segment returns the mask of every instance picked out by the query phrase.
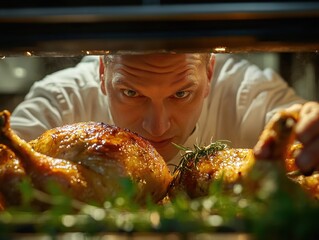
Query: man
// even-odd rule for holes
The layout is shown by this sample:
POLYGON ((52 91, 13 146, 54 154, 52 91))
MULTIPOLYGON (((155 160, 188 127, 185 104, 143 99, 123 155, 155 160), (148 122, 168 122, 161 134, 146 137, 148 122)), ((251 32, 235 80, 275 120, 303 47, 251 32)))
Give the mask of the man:
POLYGON ((27 140, 33 139, 47 129, 69 123, 84 121, 101 121, 134 131, 150 141, 168 163, 177 164, 178 158, 178 150, 171 142, 191 148, 194 144, 203 145, 216 140, 229 140, 232 147, 253 147, 256 143, 259 136, 265 124, 277 110, 294 105, 301 113, 300 121, 297 127, 297 138, 306 145, 297 160, 302 171, 308 172, 319 164, 319 105, 313 102, 302 105, 305 101, 297 96, 277 74, 270 69, 262 70, 244 60, 236 62, 232 57, 223 63, 210 54, 155 54, 117 55, 108 55, 97 60, 82 62, 74 68, 64 70, 49 76, 34 85, 24 101, 14 111, 12 117, 12 127, 20 136, 27 140))

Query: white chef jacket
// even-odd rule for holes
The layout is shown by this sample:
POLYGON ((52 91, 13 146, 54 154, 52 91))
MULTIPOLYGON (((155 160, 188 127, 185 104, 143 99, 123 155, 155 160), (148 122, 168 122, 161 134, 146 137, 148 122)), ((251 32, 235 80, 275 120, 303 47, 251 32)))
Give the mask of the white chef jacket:
MULTIPOLYGON (((294 103, 301 103, 305 101, 297 96, 282 78, 271 69, 262 70, 245 60, 235 60, 234 56, 223 55, 216 55, 214 76, 212 80, 210 95, 205 99, 203 108, 195 129, 195 130, 184 144, 184 146, 193 148, 194 144, 203 145, 216 140, 229 140, 232 147, 246 147, 253 148, 265 124, 275 111, 282 107, 286 107, 294 103)), ((102 94, 100 87, 98 67, 98 57, 85 57, 77 66, 59 71, 46 77, 42 81, 35 82, 22 103, 16 107, 12 114, 11 125, 14 130, 19 136, 28 141, 34 139, 46 130, 54 127, 76 122, 87 121, 94 121, 114 124, 108 105, 107 97, 102 94)), ((179 158, 179 154, 170 162, 177 165, 179 158)))

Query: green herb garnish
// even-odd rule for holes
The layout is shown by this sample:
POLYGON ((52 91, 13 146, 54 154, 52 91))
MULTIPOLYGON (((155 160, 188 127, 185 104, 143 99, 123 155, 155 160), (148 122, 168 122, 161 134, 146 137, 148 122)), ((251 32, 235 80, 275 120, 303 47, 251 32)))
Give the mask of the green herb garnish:
POLYGON ((187 169, 188 169, 188 162, 193 161, 196 167, 197 163, 204 157, 210 157, 208 156, 216 153, 216 152, 224 150, 228 148, 229 147, 226 143, 226 141, 219 140, 211 143, 209 145, 201 147, 195 144, 193 149, 188 148, 177 144, 173 143, 172 144, 179 149, 185 152, 181 157, 181 161, 180 162, 175 168, 173 172, 174 173, 178 172, 182 172, 187 169))

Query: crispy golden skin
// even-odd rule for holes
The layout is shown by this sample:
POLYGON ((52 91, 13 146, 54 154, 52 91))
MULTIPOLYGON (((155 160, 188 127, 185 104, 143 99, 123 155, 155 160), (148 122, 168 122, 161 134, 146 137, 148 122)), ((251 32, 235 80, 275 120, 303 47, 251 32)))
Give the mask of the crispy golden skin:
POLYGON ((175 195, 181 191, 186 192, 189 197, 194 198, 205 196, 209 194, 210 185, 217 180, 222 180, 224 184, 233 184, 239 181, 249 173, 255 162, 255 161, 252 149, 243 149, 227 148, 196 160, 194 159, 190 159, 185 167, 177 171, 174 177, 170 191, 170 195, 175 195))
POLYGON ((288 173, 288 176, 294 181, 302 186, 310 195, 311 196, 317 199, 319 199, 319 173, 316 171, 309 176, 306 176, 302 174, 298 171, 298 168, 295 162, 295 157, 299 150, 303 148, 302 144, 298 143, 297 144, 293 144, 291 148, 288 152, 287 157, 285 162, 285 166, 288 173))
MULTIPOLYGON (((0 142, 7 147, 3 155, 9 154, 9 149, 18 160, 14 161, 19 167, 31 180, 35 188, 45 191, 49 181, 56 183, 62 188, 64 192, 74 198, 84 202, 102 203, 108 198, 116 196, 121 190, 120 181, 122 177, 129 177, 137 186, 137 200, 142 201, 149 193, 155 202, 159 201, 165 196, 172 177, 163 159, 147 141, 129 131, 101 123, 89 122, 78 123, 49 130, 35 140, 28 143, 21 139, 9 128, 9 112, 5 111, 0 114, 1 128, 0 142)), ((15 178, 20 177, 14 169, 12 162, 6 158, 1 158, 1 173, 0 178, 1 185, 5 184, 8 178, 15 178)), ((1 189, 7 203, 13 200, 8 198, 8 192, 1 189)))
POLYGON ((18 156, 10 149, 6 145, 0 144, 0 201, 2 201, 2 206, 5 203, 4 198, 1 193, 5 194, 6 198, 10 200, 10 204, 15 205, 19 204, 21 200, 19 188, 19 183, 25 178, 26 174, 21 162, 18 156))

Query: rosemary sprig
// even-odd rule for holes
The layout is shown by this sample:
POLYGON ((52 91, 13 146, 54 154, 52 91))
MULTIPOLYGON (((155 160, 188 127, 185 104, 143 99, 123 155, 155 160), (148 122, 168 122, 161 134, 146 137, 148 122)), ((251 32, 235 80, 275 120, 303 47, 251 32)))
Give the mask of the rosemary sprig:
POLYGON ((181 173, 188 168, 188 163, 193 160, 196 168, 197 163, 204 157, 208 157, 210 155, 214 154, 219 151, 221 151, 227 148, 228 148, 228 144, 225 142, 229 142, 230 141, 222 140, 218 140, 220 141, 211 142, 209 145, 201 147, 195 144, 193 149, 189 148, 173 143, 172 144, 180 150, 186 152, 181 156, 181 160, 180 162, 175 168, 173 172, 173 174, 177 172, 181 173))

